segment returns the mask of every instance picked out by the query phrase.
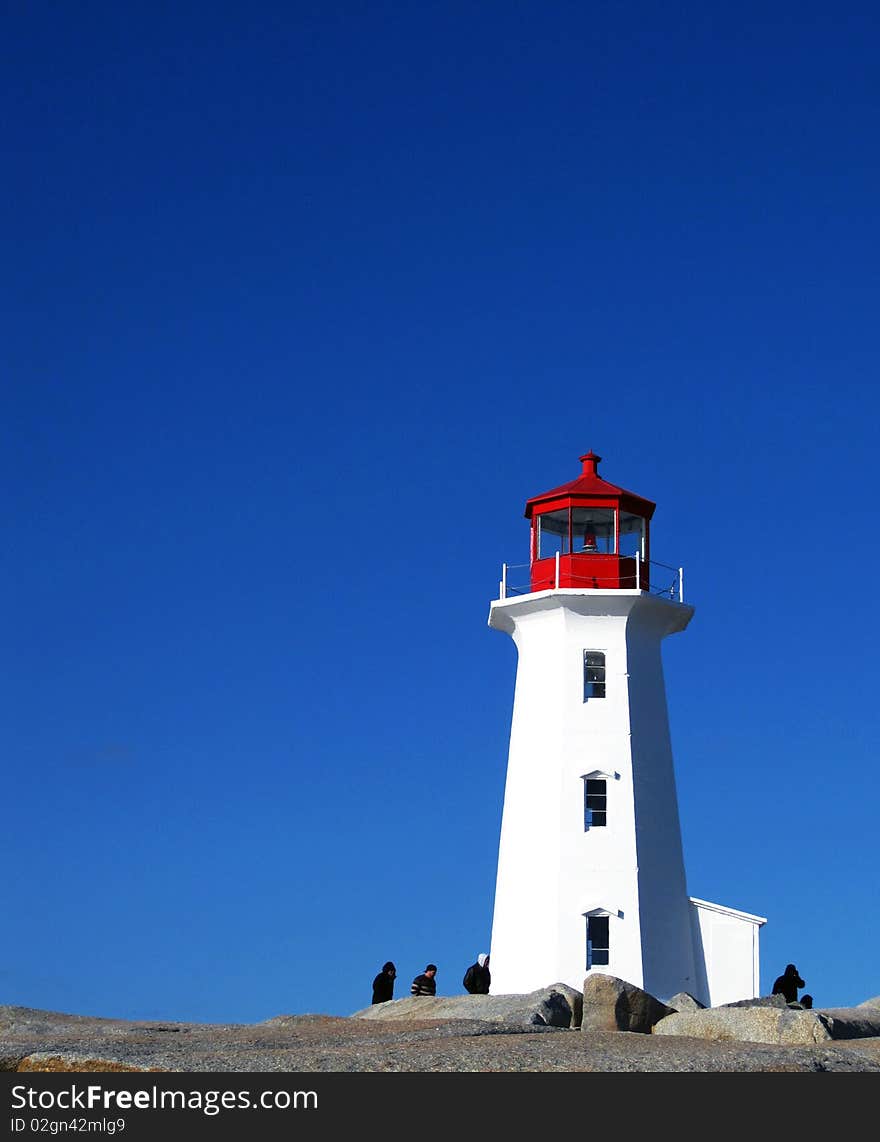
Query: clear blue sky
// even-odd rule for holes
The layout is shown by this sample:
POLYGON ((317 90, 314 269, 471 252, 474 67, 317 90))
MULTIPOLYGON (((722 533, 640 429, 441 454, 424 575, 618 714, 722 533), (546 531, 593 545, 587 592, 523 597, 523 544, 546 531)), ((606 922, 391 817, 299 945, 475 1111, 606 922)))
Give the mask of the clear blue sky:
POLYGON ((433 959, 441 995, 460 992, 463 969, 488 948, 515 667, 513 642, 486 626, 502 563, 528 559, 525 499, 578 475, 581 452, 602 454, 601 475, 654 501, 653 555, 683 568, 695 619, 663 651, 690 893, 762 915, 762 988, 794 960, 818 1005, 851 1004, 880 993, 877 868, 877 450, 880 19, 873 4, 456 3, 31 3, 8 6, 0 45, 4 124, 2 330, 3 861, 0 1002, 116 1017, 252 1022, 283 1013, 349 1014, 369 1003, 371 978, 387 958, 399 965, 398 994, 433 959))

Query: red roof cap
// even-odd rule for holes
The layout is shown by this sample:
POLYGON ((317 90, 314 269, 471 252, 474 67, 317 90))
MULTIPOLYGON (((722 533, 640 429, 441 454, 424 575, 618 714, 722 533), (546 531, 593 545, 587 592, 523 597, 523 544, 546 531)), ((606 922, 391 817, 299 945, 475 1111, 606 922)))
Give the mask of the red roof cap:
POLYGON ((570 497, 583 500, 594 498, 620 500, 627 509, 650 519, 656 507, 655 503, 602 479, 598 474, 597 467, 603 458, 591 450, 580 457, 582 464, 582 473, 577 479, 531 498, 526 503, 525 514, 530 519, 534 508, 549 500, 570 497))
POLYGON ((579 458, 583 465, 583 475, 591 475, 595 476, 597 472, 598 463, 602 461, 602 457, 596 454, 592 450, 579 458))

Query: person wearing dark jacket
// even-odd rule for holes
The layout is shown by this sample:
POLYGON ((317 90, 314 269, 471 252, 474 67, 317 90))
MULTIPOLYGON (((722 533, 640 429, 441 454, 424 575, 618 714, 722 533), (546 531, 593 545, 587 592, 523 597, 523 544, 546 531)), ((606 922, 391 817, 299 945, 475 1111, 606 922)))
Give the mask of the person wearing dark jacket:
POLYGON ((411 994, 414 996, 432 996, 436 995, 436 984, 435 977, 437 970, 436 964, 428 964, 425 969, 424 973, 417 975, 414 979, 411 986, 411 994))
POLYGON ((806 986, 804 980, 800 977, 794 964, 788 964, 783 975, 775 979, 772 989, 772 995, 782 994, 788 1003, 797 1002, 797 988, 806 986))
POLYGON ((463 978, 463 985, 466 991, 471 994, 489 994, 491 979, 489 968, 489 954, 479 954, 477 962, 468 967, 463 978))
POLYGON ((372 1004, 390 1001, 393 997, 394 980, 396 977, 396 969, 394 963, 389 961, 384 964, 380 972, 376 976, 373 981, 372 1004))

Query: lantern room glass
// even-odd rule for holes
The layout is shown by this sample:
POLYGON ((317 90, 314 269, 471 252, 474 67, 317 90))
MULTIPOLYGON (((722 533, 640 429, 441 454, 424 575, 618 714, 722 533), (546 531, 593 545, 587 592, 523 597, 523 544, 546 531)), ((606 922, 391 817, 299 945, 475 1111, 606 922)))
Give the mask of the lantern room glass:
POLYGON ((537 554, 538 559, 551 558, 558 554, 569 554, 570 531, 569 524, 569 509, 562 509, 555 511, 544 513, 537 516, 538 541, 537 554))
MULTIPOLYGON (((570 509, 561 509, 536 515, 537 541, 537 559, 553 558, 557 554, 615 554, 617 550, 616 533, 616 511, 612 508, 593 508, 578 507, 570 509)), ((641 552, 644 522, 641 518, 627 514, 627 540, 629 545, 635 543, 641 552)))
POLYGON ((621 511, 619 527, 620 536, 619 541, 621 556, 645 558, 645 544, 646 520, 641 516, 621 511))
POLYGON ((572 523, 573 551, 577 553, 598 554, 614 554, 616 549, 615 540, 615 510, 608 508, 591 508, 577 507, 572 509, 572 523))

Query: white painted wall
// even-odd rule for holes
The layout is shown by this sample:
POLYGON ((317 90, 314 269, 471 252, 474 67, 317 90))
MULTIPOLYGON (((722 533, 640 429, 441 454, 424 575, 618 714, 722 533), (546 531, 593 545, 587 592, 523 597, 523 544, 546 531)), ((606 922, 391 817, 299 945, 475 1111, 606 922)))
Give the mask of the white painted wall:
POLYGON ((519 652, 502 822, 491 947, 493 993, 525 992, 559 981, 580 989, 586 972, 586 913, 599 909, 610 914, 611 962, 603 970, 642 987, 662 1000, 684 989, 695 994, 694 938, 686 886, 660 648, 663 637, 685 628, 694 610, 690 606, 633 591, 557 590, 492 602, 488 625, 511 634, 519 652), (608 773, 608 826, 583 830, 583 775, 596 770, 608 773), (603 650, 606 656, 606 698, 583 700, 583 650, 603 650))
POLYGON ((691 898, 696 961, 704 966, 698 989, 690 993, 707 1006, 716 1006, 741 1000, 760 996, 759 953, 759 932, 766 918, 747 913, 695 898, 691 898))

